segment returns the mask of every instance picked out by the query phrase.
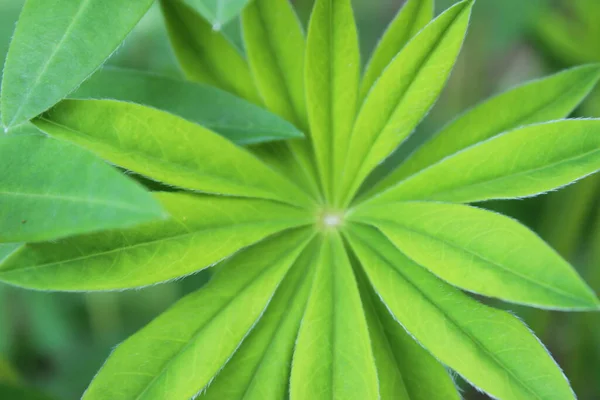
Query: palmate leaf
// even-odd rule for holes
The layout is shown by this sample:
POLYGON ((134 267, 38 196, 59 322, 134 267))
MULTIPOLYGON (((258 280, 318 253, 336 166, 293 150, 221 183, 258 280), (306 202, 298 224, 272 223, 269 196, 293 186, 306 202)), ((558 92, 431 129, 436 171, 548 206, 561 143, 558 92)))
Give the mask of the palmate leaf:
POLYGON ((74 89, 110 56, 151 6, 153 0, 130 0, 126 2, 119 0, 27 0, 18 21, 5 64, 1 96, 2 122, 5 127, 11 127, 24 122, 45 111, 63 98, 74 89))
POLYGON ((445 12, 428 25, 414 38, 408 43, 385 70, 365 100, 359 113, 350 140, 350 145, 345 166, 341 171, 341 206, 347 206, 367 175, 407 137, 431 108, 443 87, 461 47, 467 28, 473 1, 467 0, 457 4, 445 12))
POLYGON ((528 400, 533 398, 562 400, 575 398, 565 377, 539 341, 519 320, 508 313, 482 305, 436 277, 398 251, 382 234, 368 227, 356 227, 349 233, 349 239, 368 276, 369 280, 389 311, 410 334, 441 361, 463 376, 470 383, 494 397, 504 399, 528 400))
POLYGON ((236 16, 237 16, 250 0, 175 0, 178 1, 183 1, 191 7, 195 9, 199 12, 211 23, 214 30, 219 30, 224 25, 236 16))
POLYGON ((83 399, 108 399, 112 400, 153 399, 164 397, 165 392, 171 399, 190 399, 206 387, 235 352, 264 312, 285 275, 313 235, 305 229, 277 237, 243 252, 228 260, 218 271, 206 287, 182 299, 161 316, 127 340, 115 350, 85 393, 83 399))
POLYGON ((535 81, 519 86, 482 103, 450 123, 405 160, 400 166, 381 182, 377 186, 371 193, 382 191, 403 179, 449 156, 503 132, 523 126, 567 117, 591 91, 600 77, 600 68, 597 64, 575 68, 535 81), (519 103, 519 107, 513 106, 519 103))
POLYGON ((600 310, 600 302, 571 266, 536 235, 518 222, 493 212, 461 205, 426 202, 401 202, 387 205, 383 208, 371 208, 359 209, 350 218, 374 225, 405 254, 449 283, 472 292, 505 300, 545 308, 557 309, 600 310))
POLYGON ((123 228, 157 219, 163 219, 167 216, 157 201, 139 185, 92 155, 72 145, 36 135, 23 135, 0 136, 0 242, 33 242, 55 239, 66 236, 114 228, 123 228))
POLYGON ((363 305, 369 328, 369 333, 377 368, 379 383, 380 396, 382 400, 428 400, 438 398, 450 400, 457 400, 461 398, 453 381, 446 369, 406 333, 404 329, 393 318, 387 309, 374 292, 361 270, 358 274, 363 305))
POLYGON ((171 43, 180 65, 188 79, 196 82, 203 83, 228 91, 256 104, 262 104, 252 80, 248 66, 240 52, 219 32, 214 31, 208 23, 187 4, 179 0, 160 0, 171 43))
POLYGON ((520 198, 537 195, 563 186, 597 171, 600 167, 600 120, 565 120, 532 125, 516 129, 475 145, 446 158, 399 183, 368 201, 371 204, 389 203, 401 200, 429 200, 466 203, 494 199, 520 198))
POLYGON ((314 279, 315 259, 319 253, 319 244, 315 241, 302 254, 278 289, 261 320, 245 340, 243 345, 227 363, 206 392, 200 398, 204 400, 216 400, 237 398, 263 400, 279 400, 285 398, 288 390, 292 358, 299 328, 314 279))
MULTIPOLYGON (((331 177, 340 175, 336 171, 343 166, 348 146, 348 141, 356 113, 360 70, 360 58, 357 32, 350 0, 317 0, 310 20, 306 54, 306 95, 311 136, 322 183, 331 192, 337 191, 331 177)), ((332 199, 332 193, 324 193, 327 198, 332 199)))
POLYGON ((112 99, 132 102, 153 107, 179 116, 222 135, 237 144, 244 145, 294 138, 300 138, 304 135, 289 122, 257 106, 231 94, 207 85, 201 85, 190 82, 186 82, 140 71, 106 67, 96 73, 69 97, 75 99, 112 99))
POLYGON ((323 239, 323 247, 317 263, 317 269, 306 311, 302 320, 295 349, 290 382, 290 400, 311 399, 379 399, 379 389, 374 357, 371 348, 366 320, 362 311, 362 306, 357 284, 341 238, 338 233, 332 233, 323 239))
POLYGON ((53 137, 67 140, 90 150, 112 163, 162 182, 202 192, 271 199, 298 205, 310 204, 310 198, 293 184, 269 168, 249 153, 213 132, 171 114, 135 104, 108 100, 65 100, 33 122, 36 126, 53 137))
POLYGON ((311 216, 295 208, 261 200, 228 198, 172 193, 156 194, 163 206, 172 217, 168 220, 149 223, 133 228, 72 237, 54 242, 12 246, 6 249, 7 256, 0 263, 0 280, 15 285, 32 289, 69 291, 114 290, 144 286, 181 277, 214 265, 232 254, 271 235, 286 229, 311 224, 311 216))

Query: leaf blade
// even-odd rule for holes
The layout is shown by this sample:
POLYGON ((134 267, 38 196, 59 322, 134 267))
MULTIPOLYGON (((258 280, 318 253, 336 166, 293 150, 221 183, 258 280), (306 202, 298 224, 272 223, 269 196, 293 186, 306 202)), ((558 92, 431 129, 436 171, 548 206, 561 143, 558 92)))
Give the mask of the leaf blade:
POLYGON ((40 136, 22 135, 0 136, 0 182, 0 242, 35 242, 61 238, 66 236, 116 228, 124 228, 167 217, 159 203, 142 187, 92 155, 71 145, 40 136))
POLYGON ((330 237, 325 237, 311 293, 298 335, 292 368, 290 383, 290 399, 294 400, 307 398, 324 399, 338 398, 351 399, 379 399, 379 391, 375 363, 370 344, 368 329, 363 311, 356 281, 342 241, 338 234, 332 233, 330 237))
POLYGON ((362 227, 351 230, 350 239, 372 284, 391 312, 404 328, 441 361, 459 373, 479 389, 497 398, 526 399, 575 399, 574 395, 564 375, 535 336, 517 319, 508 313, 482 305, 434 276, 402 254, 378 232, 362 227), (493 335, 485 332, 497 332, 502 328, 503 336, 493 335))
POLYGON ((241 12, 242 9, 247 5, 250 0, 235 0, 231 1, 225 0, 182 0, 187 4, 202 14, 212 25, 214 30, 218 30, 241 12))
POLYGON ((563 310, 599 310, 600 302, 592 291, 570 265, 531 231, 514 220, 492 212, 462 205, 424 202, 404 202, 387 206, 383 209, 368 209, 360 211, 355 217, 360 221, 375 225, 399 249, 410 258, 447 282, 468 291, 517 303, 544 308, 563 310))
POLYGON ((153 0, 135 0, 124 3, 118 0, 91 0, 79 1, 57 0, 28 0, 23 9, 7 57, 2 84, 1 100, 3 125, 8 128, 26 121, 45 111, 63 98, 83 81, 100 65, 105 61, 124 39, 151 6, 153 0))
POLYGON ((108 100, 65 100, 34 122, 37 127, 51 136, 68 141, 87 148, 112 163, 165 183, 203 192, 246 197, 268 198, 293 204, 305 205, 311 202, 307 195, 249 153, 220 136, 191 122, 165 112, 131 103, 108 100), (213 154, 221 154, 217 159, 213 154), (179 141, 173 139, 174 135, 179 141))
POLYGON ((380 204, 392 200, 429 200, 466 203, 495 199, 522 198, 532 196, 559 188, 597 171, 600 167, 600 120, 564 120, 528 126, 504 133, 484 142, 477 144, 443 160, 401 182, 369 200, 380 204))
POLYGON ((526 125, 565 118, 574 110, 589 93, 600 77, 599 67, 594 64, 567 70, 563 72, 518 86, 478 105, 453 121, 417 150, 400 166, 373 189, 373 193, 392 186, 401 180, 437 162, 470 146, 506 131, 526 125), (520 107, 513 107, 518 102, 520 107), (493 113, 495 118, 488 118, 493 113))
POLYGON ((119 346, 112 354, 85 392, 83 399, 151 399, 163 396, 166 391, 173 398, 191 398, 207 386, 233 354, 259 320, 277 288, 289 269, 311 237, 305 230, 283 236, 250 249, 229 260, 205 287, 181 300, 174 306, 119 346), (114 381, 124 379, 124 384, 115 387, 114 381))
POLYGON ((145 286, 178 278, 212 266, 240 250, 281 231, 309 224, 312 218, 299 210, 267 201, 230 198, 218 198, 178 193, 163 193, 156 195, 171 216, 169 220, 146 224, 131 229, 102 232, 98 234, 77 236, 54 242, 29 244, 14 249, 0 264, 0 280, 17 286, 40 290, 78 291, 118 290, 145 286))

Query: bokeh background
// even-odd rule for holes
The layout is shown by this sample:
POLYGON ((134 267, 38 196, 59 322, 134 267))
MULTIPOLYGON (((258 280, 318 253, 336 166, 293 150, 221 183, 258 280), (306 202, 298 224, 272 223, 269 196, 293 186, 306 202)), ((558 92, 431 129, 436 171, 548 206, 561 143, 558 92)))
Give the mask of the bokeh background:
MULTIPOLYGON (((68 294, 25 291, 0 284, 0 381, 29 388, 19 393, 0 390, 0 400, 19 400, 25 392, 29 399, 77 399, 113 348, 182 296, 205 283, 209 275, 201 273, 180 281, 146 289, 120 293, 68 294)), ((390 167, 401 161, 408 151, 418 145, 455 116, 493 94, 530 79, 534 79, 576 65, 600 61, 600 0, 478 0, 465 45, 442 98, 403 149, 387 162, 390 167)), ((516 201, 490 202, 482 205, 517 218, 537 232, 564 256, 571 261, 596 291, 600 291, 600 178, 593 175, 565 189, 539 198, 516 201)), ((526 321, 547 346, 564 370, 581 400, 600 400, 600 315, 544 312, 499 303, 495 305, 512 311, 526 321)), ((158 72, 179 77, 179 71, 170 49, 159 10, 156 5, 108 62, 114 65, 158 72)), ((354 0, 362 43, 363 60, 366 60, 378 38, 404 0, 354 0)), ((0 57, 4 58, 23 0, 0 0, 0 57)), ((574 117, 600 117, 600 88, 575 112, 574 117)), ((313 0, 295 0, 300 15, 306 22, 313 0)), ((486 397, 462 384, 465 399, 482 399, 486 397)), ((239 31, 235 23, 225 29, 234 40, 239 40, 239 31)), ((456 0, 437 0, 438 14, 456 0)))

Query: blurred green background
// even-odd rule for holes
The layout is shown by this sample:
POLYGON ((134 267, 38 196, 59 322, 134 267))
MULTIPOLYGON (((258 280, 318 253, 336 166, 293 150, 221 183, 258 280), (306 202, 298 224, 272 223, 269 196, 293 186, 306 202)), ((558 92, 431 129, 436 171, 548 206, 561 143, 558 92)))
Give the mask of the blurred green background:
MULTIPOLYGON (((80 294, 61 294, 25 291, 0 284, 0 399, 16 400, 20 398, 77 399, 113 348, 184 294, 202 285, 207 279, 207 274, 199 274, 180 281, 141 290, 118 293, 80 294), (9 392, 6 383, 28 387, 22 393, 9 392)), ((600 62, 600 0, 478 0, 465 46, 442 98, 404 148, 392 157, 384 168, 394 166, 413 148, 458 114, 482 100, 513 85, 583 63, 600 62)), ((600 178, 593 176, 563 190, 538 198, 517 201, 491 202, 482 205, 518 218, 537 232, 575 265, 595 290, 600 293, 600 216, 599 212, 600 178)), ((593 314, 569 314, 537 311, 504 304, 494 304, 514 312, 526 321, 544 342, 565 371, 581 400, 600 400, 600 316, 593 314)), ((175 76, 180 74, 169 47, 159 10, 155 5, 109 62, 114 65, 154 71, 175 76)), ((388 23, 402 4, 403 0, 354 0, 365 60, 388 23)), ((23 0, 0 0, 0 54, 4 58, 23 0)), ((575 112, 576 117, 600 116, 600 89, 575 112)), ((300 14, 305 21, 311 8, 311 0, 295 0, 300 14)), ((464 385, 466 399, 486 398, 464 385)), ((457 1, 437 0, 438 13, 457 1)), ((234 23, 225 30, 237 41, 239 33, 234 23)))

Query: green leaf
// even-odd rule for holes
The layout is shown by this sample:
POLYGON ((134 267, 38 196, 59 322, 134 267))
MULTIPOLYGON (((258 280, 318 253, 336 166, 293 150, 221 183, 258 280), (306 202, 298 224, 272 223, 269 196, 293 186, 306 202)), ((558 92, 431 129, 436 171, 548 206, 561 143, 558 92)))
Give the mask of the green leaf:
POLYGON ((304 64, 305 40, 300 23, 291 5, 288 0, 255 0, 242 12, 242 19, 243 37, 249 63, 255 82, 267 108, 304 130, 307 124, 304 85, 304 64))
POLYGON ((387 205, 383 208, 373 208, 359 209, 352 218, 375 226, 407 256, 449 283, 468 291, 517 303, 544 308, 564 310, 600 310, 600 302, 573 268, 535 234, 516 221, 496 213, 463 205, 423 202, 402 202, 387 205))
POLYGON ((311 137, 322 182, 327 197, 331 198, 335 181, 331 179, 337 175, 343 166, 348 147, 348 142, 357 109, 357 101, 360 71, 360 58, 357 32, 350 0, 317 0, 311 15, 306 52, 306 95, 311 137))
POLYGON ((160 0, 171 44, 182 69, 188 79, 196 82, 203 83, 225 90, 256 104, 260 105, 261 101, 252 80, 249 68, 240 51, 233 46, 222 33, 214 30, 193 8, 179 0, 160 0))
POLYGON ((149 106, 172 113, 220 134, 237 144, 244 145, 303 137, 302 133, 290 123, 275 115, 255 105, 224 91, 208 86, 173 79, 139 71, 114 68, 104 68, 96 73, 69 97, 76 99, 112 99, 132 102, 149 106))
POLYGON ((413 130, 426 114, 440 94, 455 62, 461 47, 469 21, 473 0, 467 0, 459 3, 449 9, 424 28, 417 36, 406 45, 387 68, 367 97, 358 115, 350 140, 349 151, 341 182, 342 206, 347 205, 369 173, 394 150, 413 130))
POLYGON ((123 228, 166 217, 157 201, 138 184, 87 152, 72 145, 40 136, 20 135, 0 136, 0 213, 0 242, 28 242, 50 240, 66 236, 114 228, 123 228))
POLYGON ((380 40, 367 65, 361 85, 360 98, 364 99, 379 77, 394 58, 417 33, 430 22, 434 14, 434 0, 408 0, 400 10, 388 27, 385 33, 380 40))
POLYGON ((156 399, 164 397, 167 392, 170 399, 188 399, 193 397, 207 386, 231 357, 255 325, 271 300, 276 289, 310 237, 306 230, 281 236, 247 250, 232 258, 222 265, 208 285, 178 302, 166 312, 121 344, 111 355, 83 396, 84 400, 156 399))
POLYGON ((325 239, 317 264, 317 269, 306 311, 302 320, 295 349, 290 384, 290 400, 311 399, 379 399, 379 392, 376 367, 371 347, 367 325, 356 281, 341 238, 337 233, 330 233, 325 239))
POLYGON ((465 113, 444 128, 417 150, 399 167, 378 185, 374 191, 380 191, 421 170, 436 163, 449 156, 503 132, 523 126, 567 117, 591 91, 600 77, 600 67, 595 64, 571 69, 546 78, 524 84, 488 100, 465 113))
POLYGON ((89 0, 83 1, 61 0, 28 0, 21 13, 5 64, 1 96, 2 120, 3 125, 8 128, 26 121, 45 111, 63 98, 89 76, 97 67, 103 63, 125 38, 150 7, 152 0, 130 0, 125 3, 120 0, 89 0))
POLYGON ((239 399, 252 400, 281 400, 287 396, 292 359, 299 327, 302 319, 313 280, 315 259, 319 252, 319 246, 314 242, 302 254, 288 275, 277 290, 264 315, 240 348, 210 385, 207 391, 201 398, 205 400, 239 399))
POLYGON ((435 355, 438 360, 452 368, 476 387, 496 398, 521 400, 540 399, 555 400, 576 399, 566 378, 543 346, 527 327, 511 314, 482 305, 458 290, 440 280, 402 254, 381 234, 369 228, 357 226, 350 234, 350 241, 376 291, 396 320, 420 343, 435 355))
POLYGON ((399 183, 368 202, 379 204, 394 202, 401 200, 430 200, 465 203, 496 199, 522 198, 535 195, 559 188, 595 172, 600 168, 600 120, 564 120, 522 127, 477 144, 440 161, 399 183))
POLYGON ((267 198, 303 206, 312 201, 306 194, 265 165, 252 155, 215 133, 171 114, 135 104, 108 100, 65 100, 48 112, 34 121, 36 126, 53 137, 66 140, 89 149, 110 162, 162 182, 203 192, 248 197, 267 198))
POLYGON ((412 338, 406 332, 394 319, 368 283, 363 273, 359 272, 359 283, 369 329, 370 337, 376 362, 379 381, 381 400, 429 400, 437 398, 448 400, 457 400, 461 398, 453 381, 443 365, 436 360, 412 338))
POLYGON ((310 224, 313 219, 311 215, 290 207, 262 200, 242 199, 174 193, 160 193, 157 197, 171 216, 170 220, 150 223, 130 229, 102 232, 97 234, 72 237, 54 242, 23 245, 0 263, 0 281, 31 289, 73 291, 112 290, 141 287, 185 276, 211 266, 240 250, 282 230, 310 224))
MULTIPOLYGON (((250 0, 182 0, 190 7, 198 11, 206 19, 211 23, 214 30, 220 30, 222 26, 238 15, 250 0)), ((172 0, 176 2, 180 0, 172 0)))

